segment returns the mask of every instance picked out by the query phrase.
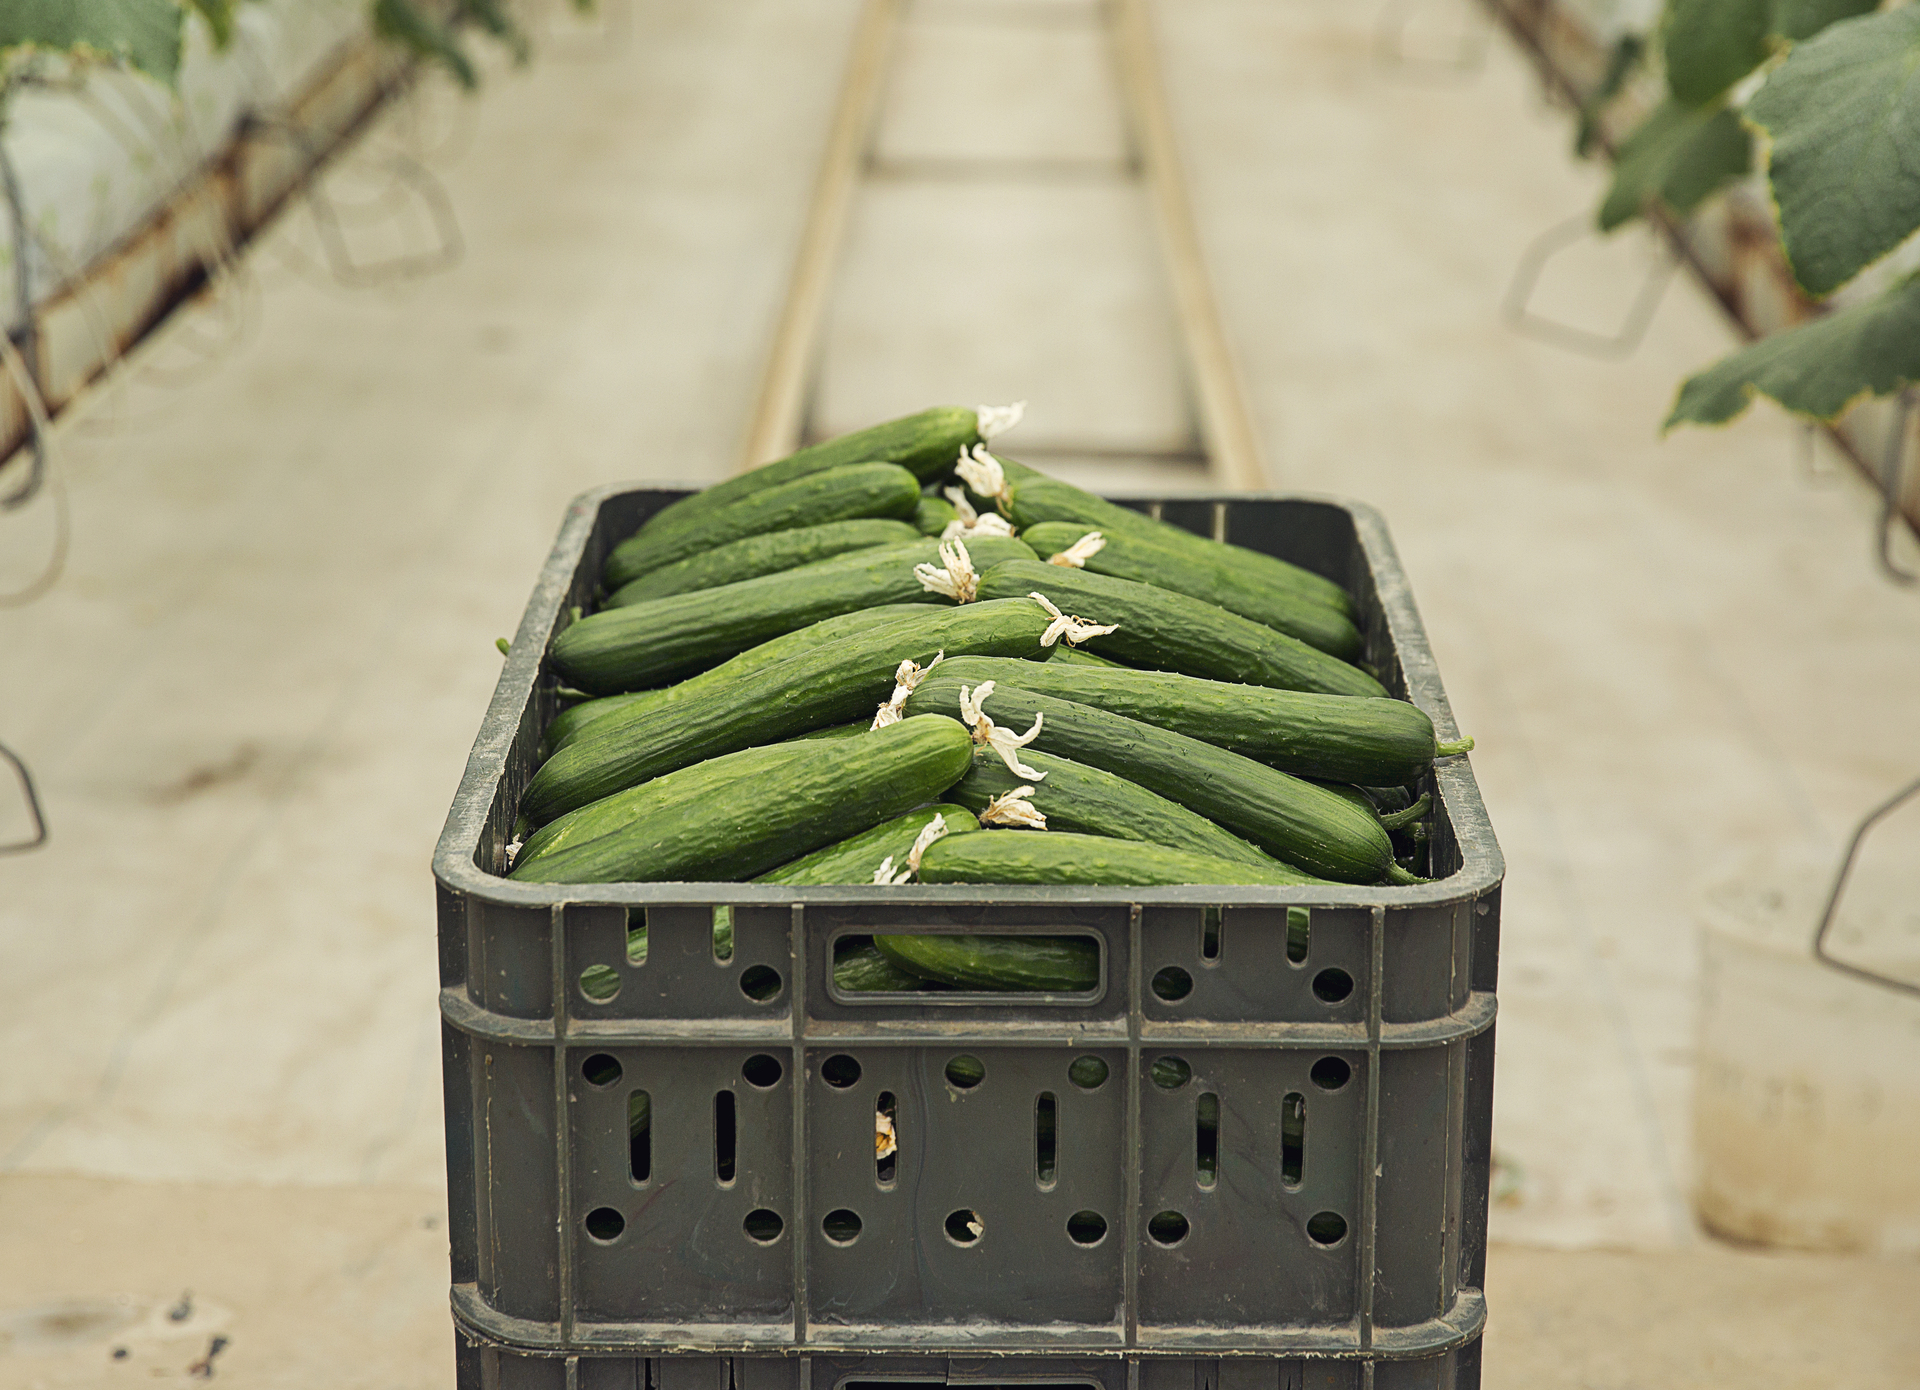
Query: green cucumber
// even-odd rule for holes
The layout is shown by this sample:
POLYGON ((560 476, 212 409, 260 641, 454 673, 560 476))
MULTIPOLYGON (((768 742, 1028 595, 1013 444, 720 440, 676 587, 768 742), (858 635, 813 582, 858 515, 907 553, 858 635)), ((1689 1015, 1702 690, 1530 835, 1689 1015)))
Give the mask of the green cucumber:
POLYGON ((957 510, 951 502, 942 497, 922 495, 912 519, 914 527, 923 535, 940 537, 948 525, 959 519, 957 510))
POLYGON ((1021 530, 1046 522, 1066 521, 1101 531, 1106 537, 1139 536, 1186 555, 1201 563, 1225 563, 1237 567, 1251 583, 1266 585, 1332 606, 1349 617, 1355 612, 1352 597, 1338 584, 1301 567, 1260 552, 1203 537, 1106 500, 1064 482, 1024 469, 1016 473, 1009 460, 1001 460, 1008 482, 1009 501, 1003 510, 1021 530))
POLYGON ((755 882, 786 884, 872 884, 878 866, 891 856, 896 867, 903 867, 915 839, 936 814, 944 817, 948 835, 978 831, 978 822, 964 805, 947 803, 922 807, 756 877, 755 882))
MULTIPOLYGON (((937 842, 924 853, 918 878, 925 883, 1061 884, 1088 886, 1258 885, 1297 886, 1314 881, 1279 864, 1269 868, 1133 841, 1098 836, 1051 832, 1021 833, 990 831, 953 842, 937 842)), ((889 955, 890 936, 875 939, 889 955)), ((915 941, 954 940, 949 937, 913 937, 915 941)))
POLYGON ((797 735, 798 738, 812 740, 852 738, 871 731, 873 722, 869 719, 862 719, 847 723, 831 726, 797 735))
MULTIPOLYGON (((778 574, 599 612, 570 625, 553 640, 552 661, 565 678, 582 690, 603 694, 655 685, 694 673, 770 638, 831 617, 884 604, 948 602, 927 591, 915 575, 916 563, 938 564, 939 543, 930 539, 906 545, 843 555, 778 574)), ((1033 553, 1018 541, 990 538, 968 545, 977 567, 1033 553)))
POLYGON ((1093 666, 1114 669, 1130 669, 1120 662, 1082 650, 1065 642, 1057 642, 1051 650, 1049 660, 1065 665, 1093 666))
POLYGON ((1380 683, 1357 668, 1303 642, 1199 599, 1147 584, 1031 561, 1010 559, 981 574, 979 595, 999 599, 1038 591, 1064 611, 1094 623, 1118 625, 1116 632, 1092 638, 1084 645, 1133 665, 1149 664, 1214 679, 1338 695, 1381 696, 1387 693, 1380 683))
POLYGON ((1118 669, 1104 671, 1061 665, 1058 656, 1047 662, 1013 662, 974 657, 951 659, 938 670, 941 679, 971 682, 998 680, 1040 694, 1071 700, 1194 737, 1302 777, 1383 787, 1416 781, 1437 758, 1466 751, 1472 740, 1438 744, 1431 718, 1407 701, 1323 695, 1222 682, 1168 672, 1118 669))
POLYGON ((764 489, 849 464, 878 461, 903 466, 923 482, 951 468, 959 453, 979 440, 977 412, 963 407, 942 406, 830 439, 750 470, 673 503, 650 518, 641 528, 641 533, 660 533, 702 522, 714 512, 764 489))
POLYGON ((706 589, 791 569, 848 552, 912 543, 920 537, 915 527, 904 521, 874 518, 860 518, 751 535, 651 571, 626 584, 609 596, 603 607, 617 607, 674 594, 706 589))
MULTIPOLYGON (((593 801, 706 758, 868 716, 891 694, 899 662, 910 659, 924 666, 939 652, 1023 657, 1038 654, 1049 615, 1030 599, 942 607, 809 649, 776 664, 663 709, 624 710, 604 717, 545 763, 532 778, 517 809, 536 825, 593 801)), ((839 744, 813 744, 840 755, 839 744)))
POLYGON ((843 614, 789 632, 741 652, 729 660, 671 686, 599 697, 581 702, 555 716, 544 732, 547 756, 573 740, 584 727, 617 710, 635 707, 660 708, 725 684, 809 648, 892 622, 934 605, 934 596, 929 595, 927 603, 887 604, 843 614))
MULTIPOLYGON (((1031 781, 1013 774, 998 756, 986 750, 977 750, 971 770, 947 795, 978 816, 992 799, 1025 784, 1033 789, 1027 800, 1047 818, 1046 833, 1073 832, 1148 843, 1280 872, 1289 869, 1268 854, 1185 807, 1113 773, 1031 748, 1021 750, 1021 760, 1045 777, 1031 781)), ((1294 881, 1305 883, 1316 881, 1307 874, 1296 874, 1294 881)))
POLYGON ((666 532, 642 532, 624 541, 610 553, 602 573, 603 587, 614 592, 642 575, 748 536, 857 518, 911 517, 921 496, 914 475, 888 462, 847 465, 757 491, 693 524, 677 526, 666 532))
POLYGON ((842 936, 835 941, 833 979, 836 987, 849 992, 907 992, 939 988, 935 983, 903 970, 885 956, 868 936, 842 936))
POLYGON ((972 738, 956 720, 934 716, 902 720, 847 748, 811 743, 789 743, 749 749, 687 767, 615 799, 629 802, 624 822, 604 835, 522 860, 510 876, 519 881, 554 883, 662 881, 738 881, 870 827, 940 793, 967 771, 972 738))
MULTIPOLYGON (((1223 549, 1202 558, 1138 532, 1102 537, 1105 544, 1082 563, 1089 572, 1154 585, 1200 599, 1287 634, 1346 661, 1362 653, 1363 637, 1350 618, 1318 597, 1307 598, 1254 577, 1223 549)), ((1050 561, 1088 534, 1090 528, 1079 522, 1045 522, 1024 531, 1022 537, 1042 559, 1050 561)))
MULTIPOLYGON (((1330 791, 1196 739, 1086 705, 997 684, 983 711, 997 723, 1026 730, 1037 714, 1045 717, 1036 748, 1121 775, 1222 825, 1300 871, 1341 882, 1373 883, 1389 878, 1394 867, 1392 843, 1376 818, 1330 791)), ((942 674, 924 681, 906 702, 907 713, 958 714, 961 683, 942 674)))
MULTIPOLYGON (((875 935, 873 944, 901 970, 933 982, 967 989, 989 991, 1085 992, 1099 983, 1099 950, 1091 937, 1065 936, 927 935, 875 935)), ((963 838, 984 841, 1018 837, 985 834, 963 838)))

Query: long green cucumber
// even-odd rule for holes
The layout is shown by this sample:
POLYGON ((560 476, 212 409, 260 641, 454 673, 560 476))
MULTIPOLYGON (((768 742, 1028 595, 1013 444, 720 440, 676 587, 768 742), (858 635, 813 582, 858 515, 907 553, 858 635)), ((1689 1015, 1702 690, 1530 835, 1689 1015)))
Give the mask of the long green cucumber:
MULTIPOLYGON (((1232 861, 1278 872, 1289 868, 1269 855, 1202 816, 1117 774, 1028 747, 1020 753, 1023 763, 1046 775, 1034 781, 1014 775, 999 757, 985 750, 977 750, 971 770, 947 795, 978 816, 993 799, 1023 785, 1033 787, 1027 801, 1047 818, 1046 833, 1073 832, 1141 842, 1232 861)), ((1297 882, 1314 882, 1310 875, 1297 874, 1297 882)))
POLYGON ((1204 562, 1223 562, 1239 567, 1252 582, 1262 583, 1328 604, 1350 617, 1354 611, 1353 600, 1341 586, 1302 567, 1247 548, 1204 538, 1026 468, 1016 474, 1009 460, 1001 460, 1007 474, 1009 501, 1004 509, 1016 526, 1023 529, 1045 522, 1068 521, 1099 530, 1106 536, 1138 535, 1204 562))
MULTIPOLYGON (((939 608, 809 649, 772 666, 660 710, 622 711, 606 716, 538 769, 522 797, 519 812, 536 825, 600 798, 704 759, 871 715, 892 690, 898 664, 905 659, 927 666, 937 653, 1036 656, 1049 616, 1030 598, 939 608)), ((857 740, 812 742, 831 753, 863 744, 857 740)))
MULTIPOLYGON (((1266 583, 1224 550, 1197 555, 1142 532, 1102 536, 1104 544, 1081 563, 1090 572, 1154 585, 1200 599, 1287 634, 1345 661, 1360 656, 1363 644, 1361 632, 1345 614, 1316 596, 1310 598, 1266 583)), ((1050 562, 1088 534, 1090 528, 1079 522, 1044 522, 1021 534, 1041 558, 1050 562)))
POLYGON ((890 463, 865 463, 843 466, 760 490, 711 513, 696 524, 679 525, 666 532, 640 532, 614 548, 602 572, 603 587, 613 591, 650 572, 748 536, 857 518, 911 517, 920 499, 919 483, 908 471, 890 463))
POLYGON ((1300 776, 1370 786, 1391 786, 1416 780, 1439 757, 1467 751, 1472 740, 1439 744, 1430 717, 1407 701, 1334 696, 1222 682, 1168 672, 1062 666, 1058 657, 1047 662, 1017 662, 968 657, 945 662, 937 673, 943 679, 975 683, 991 680, 1091 706, 1193 737, 1300 776))
MULTIPOLYGON (((1065 936, 925 935, 876 935, 873 943, 887 958, 904 971, 930 981, 960 988, 990 991, 1081 992, 1093 988, 1099 980, 1099 949, 1093 938, 1065 936)), ((1038 838, 979 835, 964 838, 983 841, 1007 838, 1038 838)))
POLYGON ((1197 598, 1146 584, 1033 561, 1011 560, 996 565, 980 577, 980 594, 985 597, 1004 598, 1032 592, 1042 593, 1064 611, 1096 623, 1117 625, 1117 631, 1090 639, 1086 646, 1133 665, 1150 665, 1214 679, 1339 695, 1381 696, 1387 693, 1377 680, 1351 665, 1294 638, 1197 598))
POLYGON ((965 805, 947 803, 922 807, 757 876, 756 882, 786 884, 872 884, 876 869, 890 856, 896 867, 903 867, 916 837, 937 814, 943 817, 949 835, 979 831, 978 823, 965 805))
POLYGON ((655 689, 610 695, 583 701, 556 715, 544 732, 547 755, 577 738, 580 730, 615 710, 635 707, 660 708, 725 684, 814 646, 886 624, 928 608, 936 599, 928 594, 928 602, 880 605, 816 622, 754 646, 724 662, 676 684, 655 689))
MULTIPOLYGON (((947 847, 943 840, 926 850, 918 877, 925 883, 1067 884, 1089 886, 1234 885, 1297 886, 1315 881, 1279 865, 1269 868, 1128 840, 1057 832, 1019 833, 994 831, 964 838, 947 847)), ((875 938, 885 951, 894 938, 875 938)), ((952 940, 944 937, 917 937, 913 940, 952 940)))
POLYGON ((1082 650, 1065 642, 1058 642, 1051 650, 1049 660, 1065 665, 1093 666, 1112 669, 1129 669, 1123 663, 1082 650))
POLYGON ((979 441, 977 412, 963 407, 941 406, 830 439, 750 470, 669 505, 648 520, 640 531, 658 533, 697 523, 716 511, 766 488, 848 464, 873 461, 893 463, 907 469, 923 482, 950 468, 961 450, 979 441))
POLYGON ((657 881, 739 881, 888 819, 937 794, 964 773, 971 755, 971 737, 956 720, 935 716, 901 720, 853 746, 791 743, 747 750, 682 769, 658 780, 695 788, 696 795, 632 814, 618 830, 532 859, 514 869, 515 880, 554 883, 657 881))
POLYGON ((911 543, 919 539, 919 531, 905 521, 876 518, 858 518, 751 535, 651 571, 619 588, 605 600, 604 607, 624 606, 649 599, 710 588, 791 569, 845 553, 911 543))
MULTIPOLYGON (((917 563, 938 563, 939 543, 930 539, 907 545, 850 553, 778 574, 595 613, 561 631, 551 647, 554 666, 576 687, 597 694, 657 685, 693 673, 773 637, 830 617, 885 604, 946 601, 927 591, 913 572, 917 563)), ((1018 541, 990 537, 968 546, 977 567, 1033 553, 1018 541)))
MULTIPOLYGON (((1035 748, 1119 774, 1222 825, 1299 870, 1337 881, 1371 883, 1388 878, 1394 866, 1392 844, 1376 818, 1327 790, 1200 740, 1086 705, 997 684, 983 711, 999 724, 1026 729, 1039 714, 1045 720, 1035 748)), ((961 682, 943 676, 923 682, 906 703, 908 713, 958 713, 961 682)))
POLYGON ((935 983, 901 969, 885 956, 868 936, 844 936, 835 941, 833 977, 836 986, 848 992, 905 992, 939 988, 935 983))
POLYGON ((957 510, 951 502, 941 497, 923 495, 912 519, 915 527, 921 534, 938 538, 948 525, 959 519, 957 510))

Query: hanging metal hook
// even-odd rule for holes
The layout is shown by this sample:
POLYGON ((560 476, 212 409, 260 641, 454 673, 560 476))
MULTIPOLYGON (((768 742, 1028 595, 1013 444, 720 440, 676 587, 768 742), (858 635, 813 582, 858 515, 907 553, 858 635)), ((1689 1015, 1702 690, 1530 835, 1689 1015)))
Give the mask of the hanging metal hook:
POLYGON ((1916 780, 1868 814, 1855 829, 1837 875, 1813 941, 1813 953, 1816 959, 1837 970, 1888 988, 1920 996, 1920 984, 1884 975, 1837 959, 1827 950, 1827 939, 1837 913, 1839 903, 1865 837, 1873 826, 1920 792, 1920 780, 1916 780))
POLYGON ((0 744, 0 758, 11 765, 22 788, 28 813, 33 825, 33 836, 27 840, 0 846, 0 854, 28 851, 43 845, 48 840, 48 832, 40 801, 30 773, 24 762, 4 744, 0 744))
POLYGON ((1556 224, 1537 236, 1523 253, 1502 304, 1501 317, 1515 331, 1566 350, 1604 360, 1625 360, 1641 344, 1679 264, 1677 256, 1659 251, 1620 328, 1610 336, 1533 314, 1529 306, 1545 267, 1553 257, 1590 234, 1591 214, 1582 213, 1556 224))

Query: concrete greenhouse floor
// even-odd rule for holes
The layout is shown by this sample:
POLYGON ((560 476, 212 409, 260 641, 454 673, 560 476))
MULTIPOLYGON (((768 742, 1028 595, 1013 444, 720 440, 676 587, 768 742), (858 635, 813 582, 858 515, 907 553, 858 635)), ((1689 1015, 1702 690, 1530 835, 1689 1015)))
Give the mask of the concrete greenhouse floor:
MULTIPOLYGON (((219 1335, 218 1377, 230 1385, 338 1390, 451 1384, 429 854, 527 591, 569 497, 611 478, 714 481, 734 465, 856 12, 855 0, 606 1, 599 38, 554 7, 530 69, 497 68, 471 104, 433 87, 388 117, 334 177, 369 188, 380 150, 419 149, 444 181, 464 227, 465 262, 425 282, 351 293, 312 275, 313 230, 296 209, 253 251, 224 297, 183 314, 60 430, 73 553, 60 585, 31 608, 0 611, 0 736, 34 767, 54 832, 45 850, 1 861, 0 1082, 0 1387, 81 1387, 182 1378, 219 1335)), ((1873 498, 1850 475, 1808 479, 1789 422, 1765 407, 1727 431, 1654 436, 1676 381, 1733 341, 1704 295, 1677 281, 1635 356, 1604 365, 1514 336, 1496 316, 1509 273, 1534 233, 1593 202, 1602 175, 1567 158, 1568 125, 1502 41, 1477 78, 1437 80, 1378 63, 1372 7, 1303 0, 1161 0, 1162 55, 1202 236, 1276 486, 1367 498, 1393 525, 1507 856, 1496 1143, 1501 1159, 1485 1370, 1491 1390, 1891 1387, 1920 1384, 1920 1264, 1738 1251, 1700 1236, 1689 1210, 1694 899, 1703 883, 1749 854, 1834 853, 1856 817, 1920 769, 1920 603, 1879 579, 1868 560, 1873 498)), ((1032 399, 1032 439, 1176 442, 1189 430, 1150 249, 1118 194, 980 189, 954 199, 891 185, 858 206, 827 329, 820 417, 832 429, 935 400, 1032 399)), ((1116 137, 1068 0, 923 0, 880 138, 894 154, 1018 134, 967 119, 1059 74, 1077 95, 1034 114, 1067 149, 1100 155, 1116 137), (984 24, 1044 10, 1042 45, 987 44, 1005 69, 972 88, 984 24)), ((1572 254, 1542 291, 1557 311, 1602 324, 1631 298, 1647 249, 1632 237, 1572 254)), ((24 583, 50 540, 50 506, 0 519, 0 589, 24 583)), ((1204 487, 1192 468, 1121 464, 1112 478, 1204 487)), ((1423 23, 1467 22, 1440 0, 1423 23)))

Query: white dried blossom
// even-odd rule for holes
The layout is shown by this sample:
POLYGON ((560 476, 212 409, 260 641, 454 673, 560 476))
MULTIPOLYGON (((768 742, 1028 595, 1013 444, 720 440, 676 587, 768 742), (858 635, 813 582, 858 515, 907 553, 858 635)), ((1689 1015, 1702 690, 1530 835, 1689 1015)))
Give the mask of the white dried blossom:
POLYGON ((1070 645, 1077 645, 1091 637, 1109 634, 1117 630, 1119 625, 1103 625, 1065 614, 1041 593, 1030 591, 1029 596, 1041 604, 1053 619, 1041 637, 1042 647, 1051 647, 1064 635, 1070 645))
POLYGON ((924 669, 910 659, 904 660, 897 667, 895 687, 888 701, 880 705, 869 730, 876 731, 904 719, 904 705, 909 697, 930 671, 945 659, 942 649, 924 669))
POLYGON ((1084 568, 1086 561, 1102 550, 1107 543, 1100 531, 1092 531, 1081 537, 1066 549, 1051 556, 1048 563, 1061 567, 1084 568))
POLYGON ((1014 826, 1044 830, 1048 827, 1045 814, 1027 800, 1036 789, 1029 785, 1022 785, 992 799, 984 809, 979 818, 982 825, 1014 826))
POLYGON ((963 449, 955 465, 955 472, 974 494, 992 499, 1003 512, 1011 502, 1010 491, 1001 463, 980 444, 969 449, 963 449))
POLYGON ((898 886, 908 883, 919 871, 923 855, 931 845, 948 834, 949 829, 943 814, 936 813, 919 833, 908 853, 904 867, 896 872, 892 855, 887 856, 876 871, 872 882, 877 885, 898 886))
POLYGON ((977 432, 983 441, 988 441, 1016 427, 1022 420, 1027 403, 1024 399, 1005 406, 980 405, 976 409, 977 432))
POLYGON ((516 837, 505 846, 504 853, 505 865, 509 870, 513 867, 523 847, 523 840, 516 837))
POLYGON ((914 567, 914 574, 925 590, 951 598, 957 603, 973 602, 977 592, 978 577, 964 543, 957 540, 942 541, 939 547, 940 566, 922 562, 914 567))
POLYGON ((972 732, 975 742, 985 746, 998 755, 1015 776, 1036 781, 1043 780, 1046 774, 1020 762, 1019 750, 1032 742, 1042 730, 1043 716, 1037 712, 1032 727, 1023 735, 999 726, 983 711, 982 706, 995 689, 995 681, 986 681, 976 687, 963 687, 960 694, 962 721, 972 732))
POLYGON ((976 511, 967 497, 965 490, 957 487, 944 488, 944 494, 956 510, 957 518, 943 529, 941 539, 971 539, 978 535, 985 535, 1010 538, 1016 533, 1007 520, 996 513, 981 514, 976 511))

